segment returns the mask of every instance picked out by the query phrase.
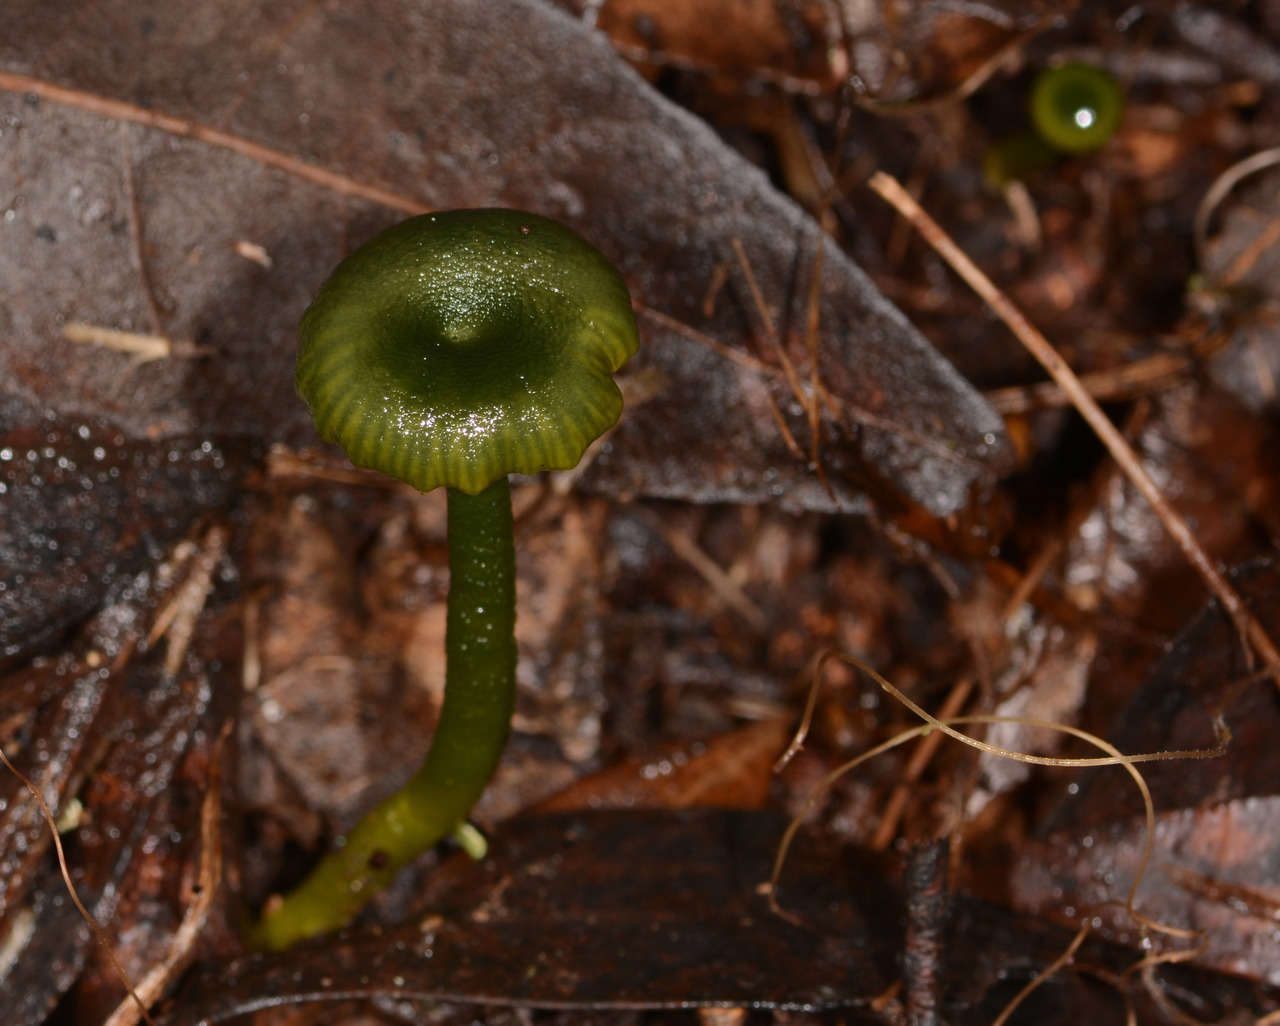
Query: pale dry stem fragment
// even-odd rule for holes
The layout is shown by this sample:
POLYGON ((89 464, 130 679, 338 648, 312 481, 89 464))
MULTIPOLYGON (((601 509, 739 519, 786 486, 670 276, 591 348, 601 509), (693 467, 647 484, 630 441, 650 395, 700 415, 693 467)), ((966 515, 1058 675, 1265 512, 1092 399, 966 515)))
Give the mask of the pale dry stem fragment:
MULTIPOLYGON (((1195 356, 1171 353, 1157 353, 1115 368, 1079 375, 1080 382, 1091 396, 1100 401, 1126 399, 1173 388, 1185 382, 1188 374, 1195 366, 1195 356)), ((1036 409, 1070 406, 1071 399, 1056 382, 1042 382, 1034 385, 1006 387, 985 392, 984 396, 996 411, 1003 415, 1026 413, 1036 409)))
POLYGON ((169 600, 159 611, 145 642, 149 649, 167 634, 168 642, 164 662, 164 672, 171 677, 178 673, 195 629, 196 622, 213 587, 213 575, 227 548, 228 532, 224 526, 214 526, 207 532, 187 577, 169 600))
POLYGON ((1036 207, 1029 190, 1023 181, 1015 179, 1005 184, 1002 190, 1002 195, 1014 219, 1014 239, 1026 250, 1034 252, 1041 250, 1043 242, 1043 232, 1036 207))
POLYGON ((234 249, 238 256, 269 270, 273 267, 273 261, 267 250, 259 244, 248 240, 240 239, 234 245, 234 249))
POLYGON ((72 320, 64 325, 62 331, 63 337, 72 342, 96 346, 134 355, 140 363, 169 358, 192 358, 213 355, 216 350, 184 340, 176 340, 160 335, 132 332, 72 320))

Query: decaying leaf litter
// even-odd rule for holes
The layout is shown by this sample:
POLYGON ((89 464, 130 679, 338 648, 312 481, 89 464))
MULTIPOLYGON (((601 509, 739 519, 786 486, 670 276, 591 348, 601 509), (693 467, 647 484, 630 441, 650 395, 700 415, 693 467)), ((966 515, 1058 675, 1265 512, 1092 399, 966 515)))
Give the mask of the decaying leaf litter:
MULTIPOLYGON (((645 346, 622 425, 571 484, 520 490, 522 691, 514 744, 478 815, 517 854, 632 825, 511 817, 620 764, 638 778, 627 804, 751 806, 742 826, 696 811, 648 825, 655 851, 673 851, 646 902, 605 886, 601 907, 630 946, 610 1023, 691 999, 846 1010, 752 1014, 876 1021, 922 1007, 918 981, 895 993, 905 916, 892 857, 871 871, 850 844, 877 842, 892 801, 898 850, 947 836, 955 897, 936 975, 947 1020, 987 1022, 1066 948, 1078 921, 1123 895, 1143 828, 1112 770, 1030 772, 941 744, 928 764, 885 755, 836 784, 782 893, 819 896, 809 925, 872 952, 867 960, 831 948, 832 976, 798 995, 718 986, 779 962, 767 945, 795 944, 758 895, 722 973, 629 990, 662 961, 643 927, 668 922, 712 841, 674 842, 710 830, 750 866, 769 854, 761 838, 836 763, 918 721, 828 663, 809 741, 783 776, 770 781, 759 737, 782 738, 806 698, 805 664, 827 646, 859 654, 927 709, 962 685, 959 712, 1037 715, 1090 728, 1129 752, 1211 746, 1219 712, 1234 734, 1224 759, 1144 770, 1158 799, 1158 863, 1138 904, 1152 918, 1210 931, 1198 968, 1133 967, 1140 938, 1120 916, 1083 948, 1013 1016, 1122 1018, 1127 999, 1149 1019, 1260 1017, 1273 1010, 1275 863, 1265 845, 1273 787, 1265 742, 1276 701, 1191 571, 1143 500, 1040 381, 1023 352, 916 234, 859 184, 876 168, 895 174, 1094 388, 1154 479, 1272 637, 1274 345, 1274 178, 1228 170, 1275 143, 1274 22, 1194 6, 961 14, 933 4, 858 22, 820 5, 760 5, 710 36, 659 5, 608 4, 566 16, 521 5, 522 37, 491 12, 435 10, 225 7, 212 27, 123 4, 84 11, 19 7, 0 54, 9 177, 3 269, 5 485, 6 525, 4 745, 47 776, 50 802, 66 814, 72 872, 135 980, 168 958, 201 855, 200 804, 221 723, 236 719, 222 844, 231 879, 201 934, 198 965, 167 1006, 172 1022, 256 1007, 263 995, 382 994, 377 1016, 409 1018, 394 994, 582 1010, 609 1002, 578 918, 542 935, 550 956, 484 966, 480 923, 514 937, 566 899, 515 889, 522 861, 424 866, 370 917, 413 927, 407 962, 357 930, 350 967, 289 992, 290 965, 314 973, 319 951, 235 970, 246 990, 226 987, 239 901, 256 902, 419 759, 438 701, 443 505, 356 475, 313 444, 291 393, 292 325, 317 283, 342 254, 408 209, 494 202, 530 207, 571 222, 620 262, 637 298, 645 346), (1017 129, 1032 72, 1064 56, 1106 66, 1126 84, 1128 113, 1114 141, 1000 196, 981 183, 983 151, 1017 129), (184 645, 149 637, 213 532, 230 537, 184 645), (66 337, 71 322, 186 344, 151 362, 66 337), (445 904, 439 880, 469 880, 440 935, 455 971, 434 976, 418 945, 445 904), (1126 368, 1162 359, 1175 370, 1127 387, 1126 368), (684 114, 624 69, 599 30, 684 114), (1000 937, 980 967, 969 961, 973 936, 1000 937), (498 972, 524 964, 534 983, 520 994, 498 972), (1004 424, 965 381, 1010 403, 1004 424), (741 774, 742 790, 700 784, 741 774)), ((120 984, 65 900, 38 816, 14 780, 6 789, 5 858, 23 853, 0 924, 23 1020, 100 1021, 120 1002, 120 984)), ((1004 747, 1044 750, 1045 738, 1012 734, 1004 747)), ((768 874, 735 870, 747 890, 768 874)))

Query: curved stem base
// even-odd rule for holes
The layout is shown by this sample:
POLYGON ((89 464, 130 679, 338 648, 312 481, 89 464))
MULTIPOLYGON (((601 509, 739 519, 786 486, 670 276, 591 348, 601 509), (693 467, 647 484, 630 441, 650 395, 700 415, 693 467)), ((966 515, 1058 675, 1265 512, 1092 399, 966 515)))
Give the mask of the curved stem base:
POLYGON ((403 866, 459 827, 484 789, 505 747, 514 703, 516 657, 513 530, 509 485, 504 477, 475 496, 448 489, 450 573, 446 634, 446 685, 444 701, 432 744, 421 769, 398 791, 365 816, 293 893, 271 900, 249 934, 249 943, 257 949, 282 949, 303 938, 330 932, 347 924, 373 895, 387 886, 403 866))

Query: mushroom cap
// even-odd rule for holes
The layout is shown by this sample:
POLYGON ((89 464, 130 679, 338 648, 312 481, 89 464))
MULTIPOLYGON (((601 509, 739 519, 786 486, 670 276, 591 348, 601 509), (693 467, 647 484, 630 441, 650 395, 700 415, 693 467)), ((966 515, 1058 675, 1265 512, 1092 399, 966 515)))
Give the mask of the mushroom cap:
POLYGON ((1084 153, 1100 148, 1109 140, 1119 126, 1124 107, 1123 91, 1115 79, 1101 68, 1074 62, 1043 70, 1033 86, 1030 102, 1031 117, 1036 131, 1049 144, 1067 153, 1084 153))
POLYGON ((323 438, 341 446, 354 464, 379 470, 425 492, 442 484, 474 494, 506 475, 576 466, 587 446, 618 421, 623 399, 611 376, 637 349, 637 331, 627 289, 619 273, 600 252, 563 225, 541 216, 509 209, 463 209, 413 217, 383 232, 340 263, 302 317, 295 382, 323 438))

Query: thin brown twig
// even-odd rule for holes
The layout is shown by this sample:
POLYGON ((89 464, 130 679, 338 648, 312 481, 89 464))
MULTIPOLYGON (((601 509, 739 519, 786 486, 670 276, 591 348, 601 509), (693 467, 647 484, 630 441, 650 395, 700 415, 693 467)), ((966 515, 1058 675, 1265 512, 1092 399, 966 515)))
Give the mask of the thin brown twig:
POLYGON ((167 335, 165 323, 152 283, 145 255, 142 227, 142 221, 133 169, 134 162, 132 142, 130 137, 131 125, 126 122, 119 125, 122 152, 123 184, 126 195, 130 237, 143 295, 150 315, 152 332, 156 336, 163 337, 167 335))
POLYGON ((1170 864, 1162 867, 1165 876, 1176 886, 1196 899, 1221 905, 1233 915, 1243 914, 1262 920, 1280 921, 1280 900, 1255 888, 1222 880, 1183 866, 1170 864))
POLYGON ((772 394, 766 392, 766 397, 772 417, 787 448, 794 458, 801 461, 805 458, 803 451, 786 421, 781 409, 772 394))
POLYGON ((1031 597, 1054 563, 1065 549, 1066 543, 1062 537, 1052 537, 1044 544, 1035 555, 1002 608, 1000 619, 1003 624, 1008 624, 1022 607, 1031 597))
MULTIPOLYGON (((848 421, 881 430, 906 440, 937 457, 951 463, 970 463, 970 459, 938 438, 929 436, 898 422, 865 409, 823 387, 821 398, 832 418, 838 422, 848 421)), ((657 309, 638 303, 634 305, 638 316, 649 320, 681 336, 705 346, 720 356, 763 377, 777 379, 784 375, 781 370, 744 351, 740 350, 657 309)))
MULTIPOLYGON (((781 341, 740 239, 733 237, 732 244, 763 326, 765 336, 770 342, 794 397, 802 403, 804 398, 795 366, 781 341)), ((785 421, 783 414, 772 394, 765 391, 771 410, 789 449, 796 458, 803 460, 805 455, 785 421)))
MULTIPOLYGON (((1080 382, 1094 399, 1105 400, 1126 399, 1139 395, 1175 387, 1185 381, 1184 374, 1194 366, 1193 357, 1180 354, 1158 353, 1115 368, 1079 375, 1080 382)), ((1016 386, 991 390, 983 395, 997 412, 1004 415, 1025 413, 1037 409, 1070 405, 1071 399, 1058 383, 1051 381, 1028 386, 1016 386)))
MULTIPOLYGON (((932 140, 926 140, 921 147, 915 159, 905 187, 918 202, 922 199, 933 165, 935 145, 932 140)), ((890 270, 898 269, 906 257, 911 236, 911 223, 899 215, 890 230, 885 245, 885 262, 890 270)))
POLYGON ((808 680, 809 684, 805 706, 800 720, 786 748, 775 761, 772 767, 772 773, 779 774, 803 748, 810 730, 818 696, 823 682, 820 671, 829 659, 829 652, 820 649, 812 655, 801 672, 797 676, 797 680, 808 680))
POLYGON ((775 377, 779 374, 778 369, 768 364, 751 354, 727 344, 709 334, 655 308, 641 304, 637 304, 637 314, 675 333, 703 345, 725 359, 762 376, 775 377))
POLYGON ((1071 962, 1076 952, 1091 930, 1091 923, 1086 920, 1064 952, 1026 984, 1005 1007, 991 1026, 1002 1026, 1019 1006, 1030 994, 1071 962))
POLYGON ((752 268, 740 239, 734 237, 731 243, 747 284, 763 326, 765 335, 772 347, 784 372, 788 384, 797 400, 803 399, 803 391, 794 363, 782 342, 752 268))
POLYGON ((728 263, 722 261, 717 263, 712 271, 711 277, 704 294, 700 308, 703 316, 709 319, 714 315, 716 303, 721 291, 728 280, 729 268, 728 263))
POLYGON ((736 611, 757 631, 763 632, 766 627, 766 619, 763 613, 740 586, 689 536, 665 523, 649 510, 638 507, 632 511, 651 530, 664 540, 678 556, 686 561, 709 585, 723 603, 736 611))
POLYGON ((283 152, 196 121, 136 106, 125 102, 59 85, 31 76, 0 70, 0 89, 31 94, 46 100, 110 119, 134 123, 222 148, 344 195, 353 196, 410 214, 429 213, 430 207, 408 196, 368 184, 312 164, 283 152))
POLYGON ((154 1026, 154 1022, 142 1000, 116 955, 106 934, 81 899, 71 877, 56 818, 39 788, 20 770, 11 762, 4 750, 0 747, 0 764, 14 774, 35 800, 48 827, 56 853, 60 874, 69 897, 102 948, 116 975, 128 992, 128 997, 135 1005, 141 1019, 150 1026, 154 1026))
POLYGON ((1237 285, 1250 271, 1265 252, 1280 242, 1280 216, 1269 221, 1265 228, 1238 253, 1219 278, 1217 284, 1225 288, 1237 285))
MULTIPOLYGON (((923 738, 910 757, 901 777, 890 794, 876 831, 868 845, 872 851, 883 851, 888 847, 896 833, 903 812, 911 796, 915 782, 921 777, 943 740, 944 735, 939 732, 933 732, 923 738)), ((961 678, 951 690, 940 709, 938 715, 940 719, 946 720, 957 716, 973 690, 972 680, 961 678)))
POLYGON ((1203 269, 1207 262, 1208 230, 1215 211, 1226 197, 1243 179, 1280 163, 1280 147, 1272 147, 1250 155, 1223 171, 1214 181, 1203 196, 1196 212, 1193 224, 1193 238, 1199 266, 1203 269))
POLYGON ((925 239, 1002 320, 1070 398, 1074 407, 1094 430, 1127 477, 1144 496, 1186 558, 1199 573, 1237 627, 1248 653, 1250 647, 1272 671, 1279 687, 1280 653, 1267 633, 1197 541, 1186 521, 1175 511, 1143 467, 1137 455, 1045 336, 1041 334, 924 210, 919 206, 894 178, 879 170, 867 182, 871 188, 913 223, 925 239))
POLYGON ((386 475, 345 465, 330 466, 321 461, 319 454, 312 458, 310 452, 289 450, 277 442, 268 451, 264 465, 267 478, 273 479, 294 477, 350 485, 357 485, 386 491, 413 494, 412 490, 398 481, 386 475))
POLYGON ((822 277, 825 236, 818 235, 808 298, 806 336, 810 367, 810 393, 806 405, 811 438, 811 462, 819 479, 831 500, 838 502, 836 495, 823 466, 821 458, 822 432, 822 406, 820 398, 823 391, 819 367, 820 339, 820 289, 822 277))
MULTIPOLYGON (((194 959, 197 953, 197 942, 207 923, 221 884, 223 871, 221 835, 221 777, 226 744, 233 724, 229 719, 220 730, 210 761, 209 775, 200 813, 200 853, 198 861, 197 882, 191 901, 170 941, 163 961, 153 967, 137 985, 135 991, 141 1001, 149 1005, 158 1001, 166 988, 194 959)), ((118 1005, 103 1026, 135 1026, 139 1019, 138 1006, 131 1000, 127 999, 118 1005)))

